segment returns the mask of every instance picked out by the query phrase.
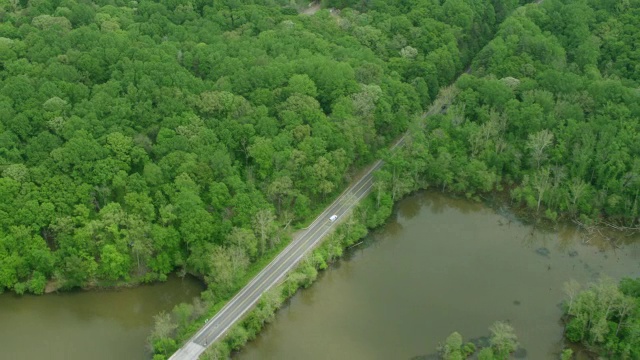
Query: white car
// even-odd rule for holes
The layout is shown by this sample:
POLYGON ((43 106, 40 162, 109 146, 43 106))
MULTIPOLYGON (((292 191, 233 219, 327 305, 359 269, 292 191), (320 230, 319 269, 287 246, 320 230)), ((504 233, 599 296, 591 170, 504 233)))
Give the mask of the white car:
POLYGON ((333 221, 337 220, 338 216, 334 214, 335 215, 333 215, 329 218, 331 222, 335 222, 333 221))

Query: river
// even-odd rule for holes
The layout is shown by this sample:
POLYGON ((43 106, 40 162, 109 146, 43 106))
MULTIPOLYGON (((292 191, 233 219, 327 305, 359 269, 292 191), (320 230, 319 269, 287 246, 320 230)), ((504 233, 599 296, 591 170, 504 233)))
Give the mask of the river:
POLYGON ((174 276, 164 283, 114 290, 105 290, 79 291, 39 296, 28 295, 20 296, 10 293, 0 294, 0 358, 4 359, 27 360, 36 359, 85 360, 142 359, 151 358, 146 346, 146 340, 153 326, 153 316, 162 311, 169 311, 180 302, 189 302, 203 290, 202 284, 192 277, 179 278, 174 276))
POLYGON ((327 271, 323 272, 315 284, 294 296, 257 338, 233 357, 238 360, 265 359, 368 359, 421 359, 435 353, 438 345, 453 331, 459 331, 466 340, 489 336, 488 327, 496 320, 509 321, 514 327, 522 347, 517 357, 529 359, 557 359, 562 346, 561 302, 564 298, 562 284, 572 278, 584 283, 595 280, 604 274, 617 279, 624 276, 640 276, 640 241, 630 242, 614 251, 609 245, 586 239, 571 225, 558 226, 554 231, 535 229, 518 221, 507 211, 496 211, 481 204, 458 200, 434 193, 419 193, 400 202, 394 215, 384 227, 366 238, 364 243, 327 271))

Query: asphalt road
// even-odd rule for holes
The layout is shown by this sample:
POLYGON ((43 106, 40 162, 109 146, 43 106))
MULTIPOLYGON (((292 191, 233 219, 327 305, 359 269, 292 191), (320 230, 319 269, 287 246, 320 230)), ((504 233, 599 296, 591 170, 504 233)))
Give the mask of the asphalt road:
MULTIPOLYGON (((289 245, 237 294, 185 344, 175 353, 171 356, 170 360, 178 360, 197 359, 206 349, 209 345, 222 338, 231 327, 256 304, 263 294, 284 279, 285 275, 299 263, 314 247, 320 243, 324 236, 335 228, 371 190, 374 182, 373 173, 382 167, 384 161, 378 160, 361 175, 359 179, 348 188, 305 229, 296 236, 289 245), (330 218, 333 215, 337 215, 337 220, 331 222, 330 218)), ((446 105, 433 106, 427 113, 423 114, 423 119, 432 114, 445 111, 446 105)), ((407 136, 405 133, 390 149, 392 150, 404 144, 407 136)))
MULTIPOLYGON (((380 159, 374 164, 353 184, 347 189, 310 224, 307 229, 299 233, 286 248, 237 294, 185 344, 169 359, 176 360, 197 359, 199 355, 205 351, 206 347, 218 340, 244 315, 257 303, 262 294, 284 279, 285 275, 299 263, 316 245, 320 243, 324 236, 335 228, 340 221, 369 193, 373 185, 373 172, 381 167, 383 163, 380 159), (337 220, 333 222, 329 219, 333 215, 337 215, 337 220)), ((404 135, 392 148, 402 145, 405 139, 404 135)))

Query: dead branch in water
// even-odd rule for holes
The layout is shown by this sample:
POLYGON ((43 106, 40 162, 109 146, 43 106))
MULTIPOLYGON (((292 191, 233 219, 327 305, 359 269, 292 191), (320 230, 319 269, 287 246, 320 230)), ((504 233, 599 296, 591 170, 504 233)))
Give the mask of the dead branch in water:
POLYGON ((624 233, 625 236, 632 236, 640 231, 640 227, 629 227, 617 225, 601 220, 599 220, 593 224, 588 225, 576 219, 572 219, 572 222, 584 231, 585 235, 583 238, 583 243, 588 243, 596 236, 610 243, 614 248, 620 248, 618 237, 613 235, 613 237, 603 233, 603 229, 613 230, 619 232, 624 233))
POLYGON ((640 227, 639 226, 633 227, 629 227, 616 225, 605 221, 601 221, 601 223, 609 227, 619 231, 632 231, 632 232, 636 231, 640 231, 640 227))

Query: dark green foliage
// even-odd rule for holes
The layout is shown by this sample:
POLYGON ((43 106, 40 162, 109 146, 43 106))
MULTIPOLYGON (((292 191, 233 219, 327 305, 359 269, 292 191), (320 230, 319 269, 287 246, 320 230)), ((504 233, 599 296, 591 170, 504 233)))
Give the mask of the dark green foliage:
MULTIPOLYGON (((240 323, 236 324, 223 340, 209 347, 202 356, 206 359, 214 359, 227 358, 231 351, 239 349, 247 342, 255 338, 264 325, 274 319, 275 313, 284 301, 295 294, 299 289, 308 287, 316 280, 318 271, 327 268, 328 264, 333 262, 341 256, 344 249, 352 245, 365 236, 368 230, 365 224, 369 222, 369 218, 373 212, 375 206, 372 202, 366 201, 354 209, 353 213, 317 248, 299 264, 295 270, 289 274, 283 283, 263 294, 257 305, 240 323)), ((152 344, 160 332, 157 330, 168 327, 161 321, 166 318, 158 316, 156 320, 156 328, 150 339, 152 344)), ((465 344, 462 352, 471 354, 474 350, 473 344, 465 344)), ((176 318, 184 304, 175 308, 172 314, 176 318)))
POLYGON ((555 221, 560 217, 580 219, 584 223, 598 223, 604 218, 609 222, 628 227, 637 227, 640 216, 640 141, 640 97, 636 73, 622 71, 622 63, 635 56, 634 39, 620 32, 620 38, 608 40, 612 28, 634 27, 640 4, 634 1, 615 7, 607 7, 597 2, 546 0, 542 3, 523 6, 503 22, 495 38, 481 50, 472 65, 472 74, 460 76, 453 90, 455 99, 443 115, 432 116, 412 127, 410 145, 393 156, 405 159, 392 161, 398 181, 391 181, 402 193, 430 185, 471 196, 507 186, 514 200, 540 215, 555 221), (607 50, 612 43, 619 44, 616 51, 607 50))
POLYGON ((565 302, 565 313, 566 319, 565 336, 569 341, 584 344, 609 358, 624 359, 637 359, 640 355, 640 278, 633 279, 627 278, 620 281, 618 286, 610 279, 603 279, 580 292, 576 286, 565 286, 569 300, 565 302))
MULTIPOLYGON (((368 13, 345 9, 338 19, 325 11, 313 16, 299 16, 283 9, 290 1, 226 1, 186 3, 142 0, 133 8, 113 3, 2 3, 0 33, 0 210, 0 288, 42 293, 48 282, 63 288, 163 279, 177 267, 202 277, 221 298, 235 289, 250 262, 257 261, 283 237, 281 225, 302 222, 343 187, 350 171, 374 159, 377 150, 406 130, 410 121, 438 92, 439 86, 453 80, 484 42, 488 41, 500 18, 491 5, 468 1, 420 4, 407 13, 400 4, 350 4, 368 13), (478 30, 483 36, 470 39, 478 30)), ((378 200, 377 212, 368 225, 377 225, 388 216, 392 203, 410 184, 404 184, 378 200)), ((516 6, 504 3, 505 11, 516 6)))
MULTIPOLYGON (((326 5, 345 8, 339 16, 322 10, 314 16, 297 16, 288 0, 170 2, 143 0, 131 5, 100 0, 93 2, 0 2, 0 288, 41 294, 47 288, 68 288, 166 279, 170 271, 191 272, 208 282, 203 298, 212 303, 229 297, 287 234, 283 230, 304 222, 338 192, 360 166, 376 158, 377 151, 402 134, 445 85, 450 84, 491 37, 504 17, 519 4, 511 0, 473 1, 345 1, 326 5)), ((393 202, 416 186, 426 184, 415 176, 404 178, 401 171, 408 163, 398 161, 388 173, 380 174, 377 197, 365 203, 366 215, 349 222, 294 273, 281 288, 283 297, 311 284, 320 270, 350 246, 389 216, 393 202)), ((159 314, 150 342, 158 359, 168 356, 180 345, 173 339, 188 335, 202 314, 196 305, 180 305, 170 314, 159 314)), ((260 304, 243 329, 231 332, 228 342, 216 347, 216 358, 238 348, 269 320, 282 297, 260 304)))
POLYGON ((42 293, 49 279, 66 288, 98 283, 111 284, 121 281, 162 279, 178 266, 203 277, 224 292, 241 273, 245 257, 254 262, 277 241, 281 222, 304 221, 317 206, 343 186, 348 168, 370 159, 374 150, 405 129, 409 116, 419 110, 415 89, 390 76, 390 70, 365 47, 354 42, 331 18, 303 18, 280 11, 279 3, 270 1, 187 4, 141 1, 135 9, 113 5, 76 3, 21 8, 21 4, 2 3, 0 35, 0 197, 0 288, 42 293), (258 235, 259 246, 229 243, 230 234, 245 231, 240 242, 258 235), (355 77, 359 68, 378 69, 364 84, 355 77), (268 224, 254 225, 262 209, 274 210, 268 224), (325 27, 325 34, 314 34, 314 26, 325 27), (234 276, 221 276, 226 270, 234 276))
POLYGON ((627 296, 631 296, 636 298, 640 298, 640 278, 633 279, 631 278, 625 278, 620 281, 620 288, 621 292, 627 296))

